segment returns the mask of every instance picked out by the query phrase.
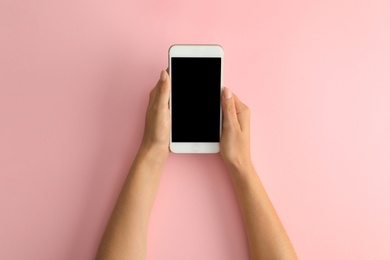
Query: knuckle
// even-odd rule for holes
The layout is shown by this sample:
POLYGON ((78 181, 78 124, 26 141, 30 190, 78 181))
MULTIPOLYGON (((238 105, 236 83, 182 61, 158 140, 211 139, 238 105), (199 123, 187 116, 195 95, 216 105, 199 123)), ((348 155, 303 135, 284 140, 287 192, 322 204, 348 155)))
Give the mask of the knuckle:
POLYGON ((154 95, 155 92, 153 88, 149 93, 149 99, 152 99, 154 95))
POLYGON ((168 84, 161 84, 160 89, 161 92, 165 92, 168 91, 169 87, 168 84))
POLYGON ((245 114, 249 116, 250 116, 251 111, 249 107, 245 105, 241 108, 243 109, 241 110, 243 114, 245 114))
POLYGON ((225 108, 227 112, 230 112, 234 111, 234 104, 232 102, 229 102, 225 103, 225 108))

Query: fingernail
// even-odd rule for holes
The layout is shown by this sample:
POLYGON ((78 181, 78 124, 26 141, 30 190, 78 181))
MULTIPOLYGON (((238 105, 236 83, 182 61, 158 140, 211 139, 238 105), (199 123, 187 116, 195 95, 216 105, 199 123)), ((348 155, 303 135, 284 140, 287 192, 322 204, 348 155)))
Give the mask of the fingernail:
POLYGON ((167 76, 166 75, 166 71, 164 70, 162 70, 160 74, 160 79, 161 81, 165 81, 167 76))
POLYGON ((226 99, 230 99, 232 96, 232 94, 229 88, 225 87, 224 86, 223 97, 226 99))

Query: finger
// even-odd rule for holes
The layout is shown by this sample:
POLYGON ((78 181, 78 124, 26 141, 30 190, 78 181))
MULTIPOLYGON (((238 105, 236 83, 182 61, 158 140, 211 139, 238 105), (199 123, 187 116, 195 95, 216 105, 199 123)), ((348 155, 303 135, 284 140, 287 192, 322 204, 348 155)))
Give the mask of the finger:
POLYGON ((162 70, 160 75, 160 79, 158 83, 158 88, 157 92, 156 101, 157 106, 161 107, 165 107, 168 106, 170 95, 171 84, 169 75, 168 74, 165 70, 162 70))
POLYGON ((223 127, 233 127, 237 125, 238 123, 237 119, 236 112, 235 100, 231 97, 233 97, 233 95, 229 88, 224 87, 223 89, 222 96, 222 100, 223 120, 223 127))
POLYGON ((250 126, 250 110, 245 104, 241 102, 237 96, 233 94, 234 99, 235 103, 237 118, 239 124, 242 130, 247 131, 245 130, 249 130, 250 126))
POLYGON ((158 90, 159 83, 157 83, 155 87, 150 91, 149 98, 148 109, 152 107, 152 106, 155 102, 157 94, 157 90, 158 90))
MULTIPOLYGON (((160 74, 160 78, 153 89, 151 91, 149 97, 149 102, 148 106, 149 108, 156 103, 157 96, 158 96, 161 91, 161 87, 163 80, 161 79, 162 75, 162 71, 160 74)), ((163 78, 164 80, 166 79, 164 78, 163 78)))

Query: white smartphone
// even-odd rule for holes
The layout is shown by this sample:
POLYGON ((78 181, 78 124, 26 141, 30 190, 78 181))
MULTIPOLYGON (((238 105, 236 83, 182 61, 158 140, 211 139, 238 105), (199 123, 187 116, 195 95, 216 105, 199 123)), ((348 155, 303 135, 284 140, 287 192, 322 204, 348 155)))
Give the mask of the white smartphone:
POLYGON ((221 46, 217 45, 172 45, 169 50, 169 72, 172 84, 170 100, 171 124, 170 150, 175 153, 218 153, 220 141, 222 117, 221 100, 221 94, 223 83, 223 50, 221 46))

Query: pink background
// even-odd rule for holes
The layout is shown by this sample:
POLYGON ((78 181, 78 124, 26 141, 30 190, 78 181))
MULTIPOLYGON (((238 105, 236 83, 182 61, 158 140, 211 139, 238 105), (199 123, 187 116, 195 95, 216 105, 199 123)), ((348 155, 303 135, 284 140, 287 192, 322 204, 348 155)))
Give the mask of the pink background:
MULTIPOLYGON (((278 1, 103 1, 1 0, 0 9, 0 259, 93 259, 107 221, 140 141, 148 95, 158 78, 160 70, 167 67, 167 52, 170 45, 177 43, 219 43, 225 49, 225 83, 252 109, 252 156, 260 176, 301 259, 390 259, 390 3, 384 0, 278 1)), ((148 259, 248 259, 247 243, 234 190, 219 155, 172 155, 167 161, 151 218, 148 243, 148 259)))

